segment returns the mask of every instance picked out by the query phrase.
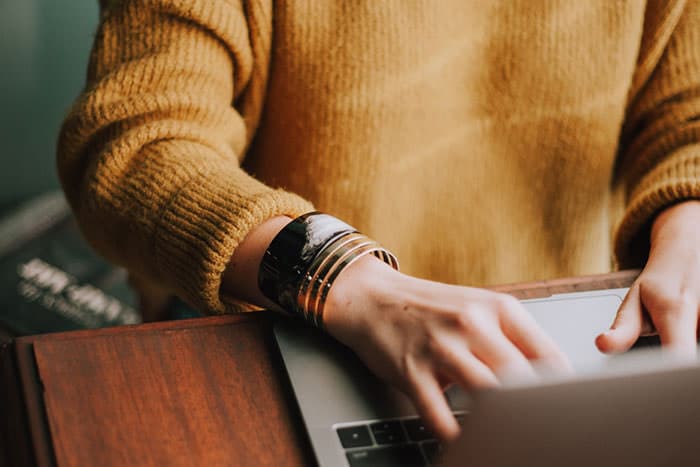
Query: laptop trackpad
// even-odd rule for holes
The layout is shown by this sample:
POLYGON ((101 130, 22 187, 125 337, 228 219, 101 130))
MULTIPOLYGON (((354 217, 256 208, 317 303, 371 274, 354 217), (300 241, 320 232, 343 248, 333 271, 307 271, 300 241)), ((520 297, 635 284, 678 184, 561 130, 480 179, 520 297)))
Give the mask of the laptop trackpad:
MULTIPOLYGON (((528 311, 532 313, 538 323, 554 340, 571 361, 576 371, 582 373, 594 373, 603 369, 610 357, 600 352, 595 345, 596 336, 608 329, 613 321, 626 291, 621 290, 619 296, 614 293, 592 296, 564 296, 525 301, 523 303, 528 311)), ((455 386, 449 389, 446 394, 453 410, 470 410, 471 399, 467 392, 455 386)))
POLYGON ((601 367, 609 357, 599 351, 595 345, 595 339, 602 332, 606 331, 610 326, 622 301, 620 296, 614 294, 585 297, 555 297, 542 300, 535 300, 523 302, 528 311, 532 313, 538 323, 554 340, 569 358, 576 370, 590 371, 601 367))

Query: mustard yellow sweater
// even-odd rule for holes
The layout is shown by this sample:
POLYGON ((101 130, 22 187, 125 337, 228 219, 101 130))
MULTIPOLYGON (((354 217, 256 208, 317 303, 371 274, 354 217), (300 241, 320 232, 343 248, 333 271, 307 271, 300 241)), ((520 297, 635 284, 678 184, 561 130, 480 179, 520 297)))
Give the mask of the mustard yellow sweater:
POLYGON ((396 253, 406 273, 451 283, 480 285, 609 271, 614 247, 620 266, 643 262, 650 222, 658 211, 679 200, 700 197, 700 0, 352 0, 249 0, 105 0, 89 68, 87 86, 65 121, 57 150, 61 181, 87 238, 107 257, 159 283, 201 309, 217 312, 233 310, 232 302, 219 294, 222 272, 237 245, 254 226, 276 215, 296 216, 315 207, 347 221, 396 253))

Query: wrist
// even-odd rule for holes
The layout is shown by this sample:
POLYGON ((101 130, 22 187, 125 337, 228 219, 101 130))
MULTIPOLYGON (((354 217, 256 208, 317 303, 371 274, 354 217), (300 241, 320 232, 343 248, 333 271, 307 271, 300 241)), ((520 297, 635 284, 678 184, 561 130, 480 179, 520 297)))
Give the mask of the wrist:
POLYGON ((368 316, 368 314, 376 315, 378 310, 389 302, 390 291, 397 289, 397 285, 405 281, 408 277, 372 255, 366 255, 343 270, 335 281, 328 294, 324 316, 324 324, 329 333, 340 340, 346 342, 348 334, 357 329, 362 329, 371 326, 371 322, 376 322, 376 316, 368 316))
POLYGON ((298 317, 316 327, 324 327, 324 317, 328 294, 342 272, 354 263, 368 255, 372 255, 394 268, 398 269, 398 261, 393 254, 380 246, 377 242, 358 232, 354 228, 334 217, 320 212, 309 212, 288 223, 271 242, 264 254, 258 273, 259 290, 265 296, 291 315, 298 317))
POLYGON ((657 216, 652 225, 650 240, 653 248, 655 243, 660 243, 669 238, 675 239, 680 238, 685 238, 689 240, 693 238, 700 238, 700 201, 694 200, 689 201, 685 201, 669 207, 663 211, 657 216))
POLYGON ((292 219, 285 216, 278 216, 264 222, 251 231, 238 246, 234 252, 222 276, 221 291, 231 296, 268 309, 275 309, 280 308, 261 293, 257 281, 259 267, 265 252, 269 245, 276 236, 292 219))

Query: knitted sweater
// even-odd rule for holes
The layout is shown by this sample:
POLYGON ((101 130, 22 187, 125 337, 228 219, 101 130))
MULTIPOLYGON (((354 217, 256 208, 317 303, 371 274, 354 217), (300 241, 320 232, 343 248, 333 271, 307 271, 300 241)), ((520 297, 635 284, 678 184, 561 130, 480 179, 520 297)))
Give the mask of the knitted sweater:
POLYGON ((65 121, 58 144, 58 165, 63 187, 87 238, 103 255, 156 282, 203 310, 222 312, 233 309, 233 298, 220 294, 221 276, 236 246, 255 226, 276 215, 298 216, 314 207, 347 221, 397 254, 406 273, 450 283, 480 285, 609 271, 614 251, 622 267, 644 262, 650 222, 658 211, 679 200, 700 197, 700 0, 440 0, 296 0, 103 0, 101 22, 91 57, 86 87, 65 121))

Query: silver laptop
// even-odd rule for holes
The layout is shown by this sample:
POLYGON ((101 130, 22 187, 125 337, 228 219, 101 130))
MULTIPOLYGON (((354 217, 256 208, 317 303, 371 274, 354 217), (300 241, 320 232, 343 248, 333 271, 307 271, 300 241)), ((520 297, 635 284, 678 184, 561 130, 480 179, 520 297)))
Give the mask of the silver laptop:
POLYGON ((385 385, 372 375, 352 352, 327 336, 307 327, 285 320, 276 325, 275 334, 318 464, 322 467, 461 465, 490 466, 534 465, 543 466, 623 465, 648 466, 682 465, 683 456, 689 456, 698 444, 695 426, 700 423, 700 370, 694 365, 670 365, 665 360, 651 366, 649 357, 627 362, 601 354, 594 345, 595 336, 609 327, 628 289, 611 290, 566 294, 522 302, 539 323, 555 340, 569 357, 577 370, 575 378, 545 381, 533 386, 516 384, 470 396, 458 389, 447 391, 448 400, 463 429, 461 438, 445 452, 422 423, 409 400, 401 393, 385 385))

